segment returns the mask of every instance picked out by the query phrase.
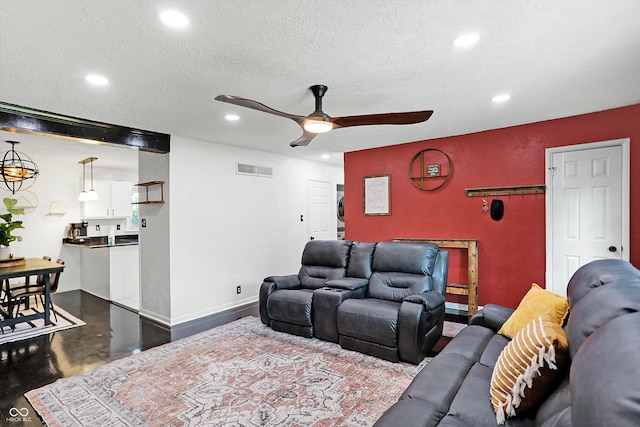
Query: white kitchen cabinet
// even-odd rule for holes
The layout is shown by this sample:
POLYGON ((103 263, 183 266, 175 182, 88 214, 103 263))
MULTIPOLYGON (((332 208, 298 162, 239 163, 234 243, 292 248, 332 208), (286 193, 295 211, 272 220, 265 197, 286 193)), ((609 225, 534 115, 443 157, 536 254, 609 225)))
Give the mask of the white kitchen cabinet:
POLYGON ((97 192, 99 196, 98 200, 83 202, 84 219, 97 218, 119 218, 130 217, 132 214, 131 200, 132 202, 132 192, 133 186, 131 182, 125 181, 108 181, 96 180, 94 183, 94 188, 97 192))

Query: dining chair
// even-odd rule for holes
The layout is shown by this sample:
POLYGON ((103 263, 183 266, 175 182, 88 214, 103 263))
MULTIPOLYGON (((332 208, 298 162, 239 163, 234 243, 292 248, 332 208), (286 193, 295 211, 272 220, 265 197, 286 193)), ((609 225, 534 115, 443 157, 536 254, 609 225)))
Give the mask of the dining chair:
MULTIPOLYGON (((30 287, 34 287, 34 284, 29 276, 25 276, 23 281, 11 283, 9 279, 5 279, 5 282, 2 287, 3 292, 1 302, 2 300, 2 305, 8 309, 8 313, 12 313, 12 309, 13 305, 12 300, 13 300, 12 295, 15 294, 19 294, 25 291, 30 287)), ((36 277, 35 287, 38 283, 42 283, 43 278, 41 274, 36 277)), ((45 255, 41 258, 46 261, 51 261, 51 257, 45 255)), ((29 302, 27 299, 26 304, 27 304, 26 308, 29 308, 29 302)))
MULTIPOLYGON (((36 297, 37 302, 38 296, 44 308, 45 306, 45 292, 44 275, 38 275, 35 284, 22 287, 15 291, 11 290, 10 300, 15 301, 10 305, 16 309, 14 317, 18 316, 20 309, 20 305, 24 302, 25 308, 28 308, 28 302, 32 296, 36 297)), ((56 292, 58 288, 60 276, 60 271, 55 273, 50 273, 50 294, 56 292)), ((57 315, 54 309, 53 302, 50 301, 49 309, 53 313, 55 321, 57 322, 57 315)), ((65 264, 64 260, 58 259, 55 263, 63 265, 65 264)))

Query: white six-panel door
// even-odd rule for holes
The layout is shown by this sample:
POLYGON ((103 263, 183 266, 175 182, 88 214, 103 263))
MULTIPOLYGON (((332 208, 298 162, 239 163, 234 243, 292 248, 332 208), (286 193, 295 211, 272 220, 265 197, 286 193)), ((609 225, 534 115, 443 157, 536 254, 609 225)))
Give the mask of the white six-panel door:
POLYGON ((551 242, 547 242, 547 258, 547 288, 558 294, 566 295, 566 286, 573 273, 581 266, 595 259, 611 258, 628 259, 628 199, 627 188, 623 158, 623 144, 604 146, 585 144, 584 147, 578 146, 549 150, 548 157, 547 204, 547 237, 551 237, 551 242))
POLYGON ((333 201, 331 183, 322 181, 308 180, 307 185, 308 209, 309 239, 332 240, 336 240, 337 229, 333 220, 335 217, 335 207, 333 201))

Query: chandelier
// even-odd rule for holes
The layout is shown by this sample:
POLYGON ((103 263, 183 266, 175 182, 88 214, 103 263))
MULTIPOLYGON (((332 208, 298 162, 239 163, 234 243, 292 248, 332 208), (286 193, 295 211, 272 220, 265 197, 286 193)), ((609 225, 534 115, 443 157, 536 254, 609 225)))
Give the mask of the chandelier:
POLYGON ((11 149, 3 154, 2 160, 0 163, 0 179, 4 184, 8 190, 14 194, 22 188, 25 181, 30 180, 34 180, 24 189, 31 187, 39 174, 39 170, 37 164, 25 154, 15 150, 15 145, 20 143, 17 141, 5 141, 11 145, 11 149))

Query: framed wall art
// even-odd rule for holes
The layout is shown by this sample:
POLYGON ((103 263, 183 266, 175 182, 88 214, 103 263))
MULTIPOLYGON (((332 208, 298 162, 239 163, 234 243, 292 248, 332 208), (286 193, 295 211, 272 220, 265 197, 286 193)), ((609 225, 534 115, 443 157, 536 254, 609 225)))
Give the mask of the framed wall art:
POLYGON ((381 176, 372 176, 364 177, 364 183, 363 181, 364 190, 363 195, 364 215, 391 215, 390 175, 383 175, 381 176))

